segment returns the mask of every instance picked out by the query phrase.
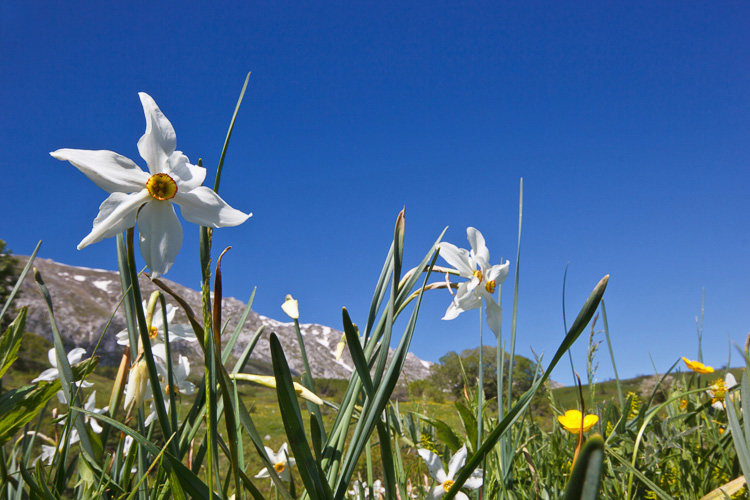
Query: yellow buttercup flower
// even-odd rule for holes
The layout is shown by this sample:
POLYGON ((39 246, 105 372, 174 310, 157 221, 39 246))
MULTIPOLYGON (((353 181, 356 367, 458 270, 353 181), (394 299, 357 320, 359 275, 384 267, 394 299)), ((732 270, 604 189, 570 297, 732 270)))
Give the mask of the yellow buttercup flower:
POLYGON ((713 368, 702 363, 697 361, 693 361, 686 358, 682 356, 682 360, 684 361, 688 368, 697 373, 702 374, 706 374, 715 372, 713 368))
POLYGON ((558 420, 563 427, 568 431, 574 434, 578 434, 581 429, 583 419, 583 431, 585 432, 591 429, 598 421, 598 416, 591 414, 583 417, 580 411, 576 410, 568 410, 564 415, 558 416, 558 420))

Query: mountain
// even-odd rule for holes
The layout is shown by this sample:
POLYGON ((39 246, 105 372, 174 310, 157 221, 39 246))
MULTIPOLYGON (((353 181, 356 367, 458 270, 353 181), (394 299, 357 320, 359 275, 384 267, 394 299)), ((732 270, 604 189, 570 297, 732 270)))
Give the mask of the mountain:
MULTIPOLYGON (((36 258, 33 265, 39 270, 52 298, 56 322, 66 348, 83 347, 89 356, 101 338, 96 354, 101 357, 101 364, 118 365, 124 348, 116 343, 116 334, 126 328, 124 315, 119 308, 106 327, 122 296, 118 272, 70 266, 47 259, 36 258)), ((269 336, 271 332, 277 333, 292 372, 298 374, 304 371, 293 321, 285 323, 261 315, 251 310, 232 353, 238 358, 258 328, 264 325, 265 330, 250 358, 251 366, 268 368, 271 363, 269 336)), ((313 324, 301 324, 301 329, 313 378, 350 378, 354 367, 347 349, 340 360, 335 359, 336 346, 344 333, 328 326, 313 324)), ((30 272, 22 284, 21 293, 14 305, 19 308, 26 304, 29 308, 25 329, 52 340, 52 331, 48 311, 30 272)), ((245 304, 235 298, 222 298, 222 319, 228 320, 227 335, 233 332, 245 309, 245 304)), ((427 378, 432 363, 424 361, 409 353, 402 374, 409 381, 427 378)), ((193 371, 200 372, 202 352, 197 342, 171 341, 175 351, 191 357, 193 371)), ((201 311, 201 293, 163 278, 166 284, 187 302, 196 314, 201 311)), ((156 288, 147 277, 141 276, 139 280, 143 297, 147 299, 156 288)), ((171 297, 166 296, 167 302, 172 304, 179 310, 172 324, 188 324, 187 317, 171 297)), ((24 266, 29 257, 16 256, 24 266)))

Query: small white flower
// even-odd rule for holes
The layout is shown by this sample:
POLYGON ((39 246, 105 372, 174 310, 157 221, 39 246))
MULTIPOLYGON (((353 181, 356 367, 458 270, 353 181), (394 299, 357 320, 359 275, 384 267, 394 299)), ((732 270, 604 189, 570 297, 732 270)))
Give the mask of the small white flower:
POLYGON ((445 242, 440 243, 440 256, 458 271, 460 276, 470 280, 460 284, 451 303, 442 319, 447 320, 454 319, 461 313, 468 310, 479 308, 484 300, 487 316, 488 325, 495 335, 499 337, 501 330, 502 309, 493 296, 497 285, 502 284, 509 274, 509 261, 493 266, 489 265, 489 251, 486 246, 484 236, 476 229, 470 226, 467 230, 467 234, 472 250, 461 249, 452 244, 445 242))
MULTIPOLYGON (((56 446, 52 446, 43 444, 41 445, 42 451, 41 455, 34 460, 33 465, 40 459, 47 465, 51 465, 56 454, 62 452, 65 444, 65 431, 63 431, 60 441, 56 446)), ((68 445, 72 445, 80 440, 77 430, 72 429, 68 445)))
POLYGON ((216 228, 240 225, 251 216, 231 207, 211 189, 202 185, 206 175, 205 168, 190 164, 188 158, 180 151, 176 151, 176 135, 172 125, 148 94, 139 93, 147 123, 145 133, 138 142, 139 153, 148 166, 149 173, 144 172, 132 160, 111 151, 100 151, 61 149, 50 153, 54 158, 71 163, 102 189, 111 194, 101 205, 92 230, 78 245, 79 250, 91 244, 116 235, 138 224, 141 254, 152 273, 152 279, 165 274, 173 263, 182 245, 183 232, 172 203, 180 206, 183 218, 197 225, 216 228))
MULTIPOLYGON (((264 447, 269 459, 272 464, 275 471, 282 481, 289 482, 290 480, 290 474, 289 467, 295 465, 296 463, 295 459, 288 456, 287 443, 283 443, 276 454, 270 447, 264 447)), ((270 474, 266 468, 263 468, 254 478, 269 478, 270 474)))
MULTIPOLYGON (((177 364, 173 366, 173 375, 174 379, 171 385, 172 391, 178 394, 183 394, 190 395, 194 393, 195 387, 188 379, 190 372, 190 366, 188 358, 179 354, 177 364)), ((157 370, 162 379, 162 386, 167 395, 171 386, 167 382, 168 378, 168 374, 166 362, 166 353, 164 344, 158 344, 154 346, 152 351, 155 358, 157 370)))
MULTIPOLYGON (((32 380, 32 383, 43 381, 50 382, 59 379, 59 371, 57 365, 57 358, 55 348, 51 348, 48 352, 48 359, 52 367, 42 372, 39 376, 32 380)), ((68 361, 71 366, 79 363, 82 359, 86 351, 82 348, 75 348, 67 354, 68 361)), ((93 386, 93 384, 87 381, 84 380, 75 382, 75 387, 89 388, 93 386)), ((57 398, 61 404, 68 404, 68 401, 66 400, 64 391, 60 390, 57 394, 57 398)))
MULTIPOLYGON (((169 337, 170 341, 177 340, 183 340, 194 343, 197 339, 191 326, 172 323, 177 311, 173 305, 167 303, 166 313, 169 337)), ((151 323, 149 336, 153 342, 157 340, 164 342, 164 333, 163 316, 161 311, 154 313, 151 323)), ((129 337, 127 329, 120 332, 116 335, 118 345, 129 346, 129 337)), ((143 306, 144 311, 148 305, 145 300, 143 306)))
MULTIPOLYGON (((464 465, 467 455, 467 451, 465 445, 457 451, 449 462, 447 475, 443 467, 443 464, 439 456, 432 452, 426 449, 419 449, 418 452, 425 462, 432 477, 439 483, 428 493, 427 500, 434 500, 440 498, 453 487, 454 483, 453 479, 460 468, 464 465)), ((482 470, 477 468, 463 486, 468 489, 476 489, 482 485, 482 470)), ((469 500, 468 496, 460 491, 456 493, 455 498, 459 500, 469 500)))

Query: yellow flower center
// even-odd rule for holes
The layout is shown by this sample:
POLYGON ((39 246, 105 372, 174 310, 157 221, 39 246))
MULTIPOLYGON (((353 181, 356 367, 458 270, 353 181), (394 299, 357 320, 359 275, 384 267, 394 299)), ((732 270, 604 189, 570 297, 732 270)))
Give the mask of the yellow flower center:
POLYGON ((274 465, 274 469, 278 475, 279 474, 282 473, 285 469, 285 463, 283 462, 279 462, 275 464, 274 465))
POLYGON ((168 396, 171 390, 173 394, 178 395, 176 394, 180 394, 180 391, 178 386, 174 385, 167 385, 165 388, 165 392, 168 396))
POLYGON ((477 277, 480 282, 482 281, 483 275, 481 270, 476 270, 475 272, 474 270, 473 276, 477 277))
POLYGON ((150 177, 146 184, 146 188, 152 197, 158 200, 165 201, 174 198, 177 192, 177 186, 174 180, 168 175, 163 173, 159 173, 150 177))
POLYGON ((158 334, 158 330, 156 327, 152 326, 149 330, 149 338, 152 339, 156 338, 158 334))
POLYGON ((486 290, 491 294, 495 294, 494 293, 496 287, 496 283, 495 280, 491 280, 493 281, 488 281, 485 285, 486 290))
POLYGON ((449 492, 452 487, 455 481, 448 479, 442 485, 445 492, 449 492))

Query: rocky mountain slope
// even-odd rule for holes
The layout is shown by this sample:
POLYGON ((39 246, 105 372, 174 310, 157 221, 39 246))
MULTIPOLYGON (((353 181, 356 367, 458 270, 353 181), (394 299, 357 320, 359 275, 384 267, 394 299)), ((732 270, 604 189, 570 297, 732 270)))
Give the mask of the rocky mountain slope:
MULTIPOLYGON (((89 355, 102 337, 97 352, 104 364, 118 364, 124 348, 116 343, 116 334, 125 328, 125 317, 119 309, 106 327, 122 296, 118 272, 70 266, 37 257, 34 264, 40 271, 51 294, 57 325, 67 349, 83 346, 89 355)), ((339 361, 335 360, 335 349, 342 335, 341 331, 323 325, 303 324, 301 328, 313 377, 320 378, 349 378, 354 370, 347 350, 339 361)), ((261 365, 270 365, 269 334, 274 331, 278 336, 293 372, 302 373, 303 367, 293 322, 285 323, 263 316, 251 311, 232 354, 239 356, 251 338, 261 325, 265 325, 265 330, 250 359, 261 365)), ((26 330, 52 340, 52 333, 49 316, 31 272, 22 284, 22 293, 15 303, 16 307, 29 306, 26 330)), ((420 359, 409 352, 404 369, 404 377, 408 380, 423 379, 429 375, 431 363, 420 359)), ((230 321, 226 332, 233 332, 246 304, 233 298, 224 298, 222 302, 222 318, 230 321)), ((195 312, 201 311, 201 298, 199 292, 164 279, 170 287, 187 301, 195 312)), ((175 349, 197 361, 203 357, 197 342, 174 341, 175 349)), ((140 277, 142 296, 146 299, 156 287, 146 277, 140 277)), ((170 296, 166 300, 179 309, 173 324, 188 324, 186 317, 170 296)), ((24 266, 28 258, 18 256, 19 260, 24 266)), ((199 372, 202 361, 192 364, 199 372)))

